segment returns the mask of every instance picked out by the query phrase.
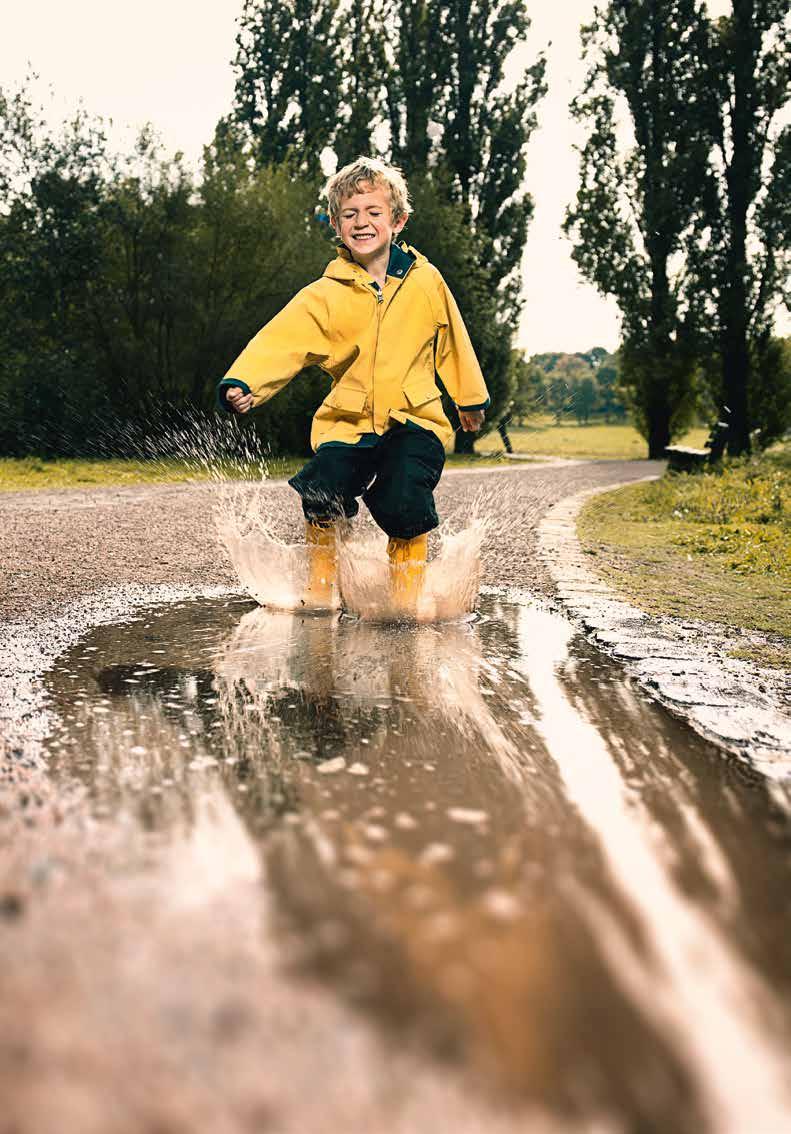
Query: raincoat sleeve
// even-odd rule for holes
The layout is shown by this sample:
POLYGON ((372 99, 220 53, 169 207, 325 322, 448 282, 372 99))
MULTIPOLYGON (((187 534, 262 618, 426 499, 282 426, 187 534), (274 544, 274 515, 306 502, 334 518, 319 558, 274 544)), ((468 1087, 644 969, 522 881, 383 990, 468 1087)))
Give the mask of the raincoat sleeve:
POLYGON ((490 404, 490 397, 471 341, 457 304, 442 276, 438 274, 438 326, 435 350, 435 368, 447 392, 459 409, 469 411, 486 409, 490 404))
POLYGON ((291 301, 256 334, 233 363, 218 386, 217 394, 219 407, 227 412, 234 412, 227 402, 226 394, 230 387, 237 386, 253 396, 253 406, 257 407, 272 398, 304 367, 315 363, 328 369, 331 362, 331 349, 328 331, 328 311, 325 298, 309 284, 296 294, 291 301))

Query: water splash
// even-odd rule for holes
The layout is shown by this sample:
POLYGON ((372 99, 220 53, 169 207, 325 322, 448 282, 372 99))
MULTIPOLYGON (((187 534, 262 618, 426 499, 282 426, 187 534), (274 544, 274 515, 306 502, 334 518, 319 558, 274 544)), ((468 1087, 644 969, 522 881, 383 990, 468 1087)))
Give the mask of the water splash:
MULTIPOLYGON (((215 515, 218 537, 225 548, 244 588, 260 605, 283 610, 305 610, 310 606, 305 597, 309 574, 311 549, 305 544, 288 544, 275 534, 275 519, 265 479, 256 485, 220 485, 215 515)), ((489 527, 478 497, 465 512, 464 526, 458 527, 451 518, 431 539, 433 546, 414 618, 418 622, 450 621, 473 613, 479 590, 481 548, 489 527)), ((393 598, 392 569, 387 557, 387 537, 367 518, 354 525, 342 525, 339 532, 337 581, 328 608, 342 610, 365 621, 390 622, 404 619, 403 607, 393 598)))

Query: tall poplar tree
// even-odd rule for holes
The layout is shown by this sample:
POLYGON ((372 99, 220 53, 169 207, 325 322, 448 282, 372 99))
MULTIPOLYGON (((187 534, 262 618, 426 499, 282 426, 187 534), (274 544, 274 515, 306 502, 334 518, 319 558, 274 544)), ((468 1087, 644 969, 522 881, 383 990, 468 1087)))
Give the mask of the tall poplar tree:
POLYGON ((341 31, 336 0, 245 0, 236 40, 237 52, 234 64, 236 75, 233 117, 245 127, 251 139, 258 164, 278 163, 288 158, 305 174, 319 177, 321 151, 332 141, 339 107, 341 75, 339 63, 341 31))
POLYGON ((596 6, 592 23, 581 30, 589 67, 583 92, 572 103, 572 114, 589 131, 581 150, 581 179, 576 201, 568 208, 564 228, 574 243, 573 256, 583 275, 619 304, 622 320, 621 382, 653 459, 660 457, 673 436, 684 427, 694 404, 693 379, 696 365, 686 255, 705 177, 711 109, 705 97, 704 70, 706 29, 701 0, 614 0, 607 6, 596 6), (623 148, 618 115, 625 115, 634 142, 623 148))
POLYGON ((789 304, 789 270, 791 266, 791 126, 777 128, 777 118, 789 99, 791 78, 790 19, 788 0, 733 0, 732 13, 710 26, 707 84, 716 97, 716 112, 711 122, 714 157, 710 167, 695 266, 700 295, 712 301, 703 307, 713 329, 709 344, 718 353, 721 371, 715 390, 732 412, 728 451, 733 455, 750 451, 752 429, 763 426, 761 406, 768 401, 763 385, 780 380, 770 364, 772 316, 779 298, 789 304))
POLYGON ((526 68, 511 91, 504 86, 505 69, 514 48, 524 40, 530 25, 524 0, 434 0, 432 31, 442 48, 437 52, 436 91, 432 106, 432 117, 442 129, 438 156, 450 176, 451 196, 460 202, 483 247, 495 281, 502 314, 515 321, 521 305, 521 262, 534 203, 524 187, 527 145, 537 124, 536 105, 545 92, 545 58, 540 56, 526 68))
POLYGON ((431 150, 429 128, 437 95, 437 81, 441 46, 437 3, 432 0, 387 0, 386 14, 391 31, 388 47, 390 55, 387 94, 388 118, 390 133, 390 155, 392 161, 410 171, 427 167, 431 150))
MULTIPOLYGON (((505 68, 513 49, 523 41, 530 25, 523 0, 455 0, 390 0, 388 110, 392 159, 404 167, 408 175, 428 168, 434 183, 449 202, 459 207, 475 253, 477 269, 485 278, 493 302, 486 305, 503 348, 489 359, 485 376, 492 392, 492 418, 504 409, 511 388, 510 341, 516 331, 521 305, 521 261, 534 202, 523 188, 527 145, 536 123, 535 106, 544 92, 545 60, 540 56, 509 89, 504 82, 505 68)), ((457 452, 472 449, 474 437, 459 430, 456 435, 457 452)), ((453 425, 457 424, 453 409, 449 407, 453 425)))
POLYGON ((340 87, 340 107, 328 109, 328 113, 338 118, 333 144, 339 168, 362 154, 373 154, 375 150, 373 137, 376 126, 383 121, 385 94, 388 78, 384 26, 384 0, 352 0, 343 18, 343 38, 340 57, 341 76, 340 87))

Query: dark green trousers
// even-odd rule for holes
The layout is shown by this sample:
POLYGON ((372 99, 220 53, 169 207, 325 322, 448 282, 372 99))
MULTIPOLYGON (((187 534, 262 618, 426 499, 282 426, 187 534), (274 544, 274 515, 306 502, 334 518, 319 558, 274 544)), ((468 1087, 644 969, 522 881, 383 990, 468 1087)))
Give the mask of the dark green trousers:
POLYGON ((300 494, 305 518, 314 523, 327 523, 342 517, 353 518, 360 509, 356 498, 361 497, 376 522, 391 538, 410 539, 436 528, 439 522, 432 494, 440 478, 445 462, 444 448, 434 433, 418 427, 398 423, 371 444, 348 445, 327 443, 319 447, 314 456, 288 483, 300 494))

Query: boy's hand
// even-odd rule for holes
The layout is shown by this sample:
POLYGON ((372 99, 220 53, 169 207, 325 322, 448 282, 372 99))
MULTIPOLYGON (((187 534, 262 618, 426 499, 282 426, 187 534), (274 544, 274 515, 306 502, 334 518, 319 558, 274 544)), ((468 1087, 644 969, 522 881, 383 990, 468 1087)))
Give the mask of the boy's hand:
POLYGON ((227 387, 226 400, 234 412, 242 414, 246 413, 251 409, 253 402, 253 398, 251 394, 246 394, 242 388, 237 386, 227 387))
POLYGON ((458 410, 461 425, 464 431, 470 431, 475 432, 479 431, 485 420, 485 412, 481 410, 468 411, 458 410))

